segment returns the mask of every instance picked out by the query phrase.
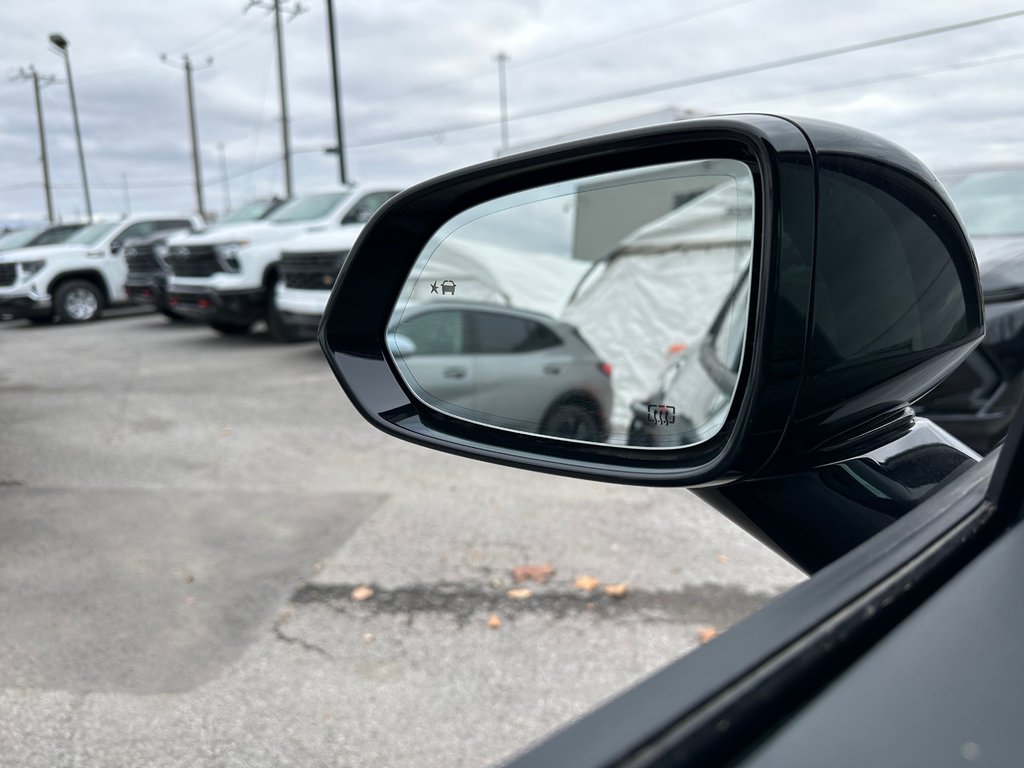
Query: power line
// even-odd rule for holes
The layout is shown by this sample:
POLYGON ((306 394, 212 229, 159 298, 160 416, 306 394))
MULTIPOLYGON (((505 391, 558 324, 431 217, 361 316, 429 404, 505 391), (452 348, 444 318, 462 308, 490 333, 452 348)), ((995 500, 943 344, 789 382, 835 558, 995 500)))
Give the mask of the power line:
MULTIPOLYGON (((532 56, 526 56, 509 65, 509 69, 518 69, 566 55, 598 47, 670 27, 743 4, 756 0, 732 0, 723 4, 699 11, 666 18, 658 22, 631 29, 624 32, 592 39, 579 44, 532 56)), ((447 89, 486 77, 493 77, 493 70, 482 70, 474 74, 451 80, 443 81, 391 95, 368 105, 374 107, 390 103, 394 101, 447 89)))
MULTIPOLYGON (((989 24, 1024 16, 1024 10, 1020 10, 912 32, 760 63, 727 69, 712 73, 618 91, 513 113, 508 116, 508 120, 519 120, 548 115, 664 91, 713 82, 833 57, 947 33, 967 28, 989 24)), ((470 121, 435 127, 427 130, 404 132, 353 145, 353 148, 362 148, 494 126, 499 120, 488 119, 470 121)))

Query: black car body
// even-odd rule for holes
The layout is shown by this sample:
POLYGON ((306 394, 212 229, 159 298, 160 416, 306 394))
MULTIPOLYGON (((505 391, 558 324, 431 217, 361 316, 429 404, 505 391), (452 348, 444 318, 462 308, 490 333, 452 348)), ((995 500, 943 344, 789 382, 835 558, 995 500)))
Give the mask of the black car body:
POLYGON ((1024 574, 1024 415, 1015 420, 1002 447, 983 459, 909 408, 963 363, 984 335, 982 288, 968 238, 943 188, 914 157, 876 136, 811 120, 744 115, 696 120, 549 148, 453 173, 407 191, 385 206, 357 244, 336 287, 320 330, 320 344, 347 394, 368 421, 391 435, 434 449, 522 468, 613 482, 688 486, 728 518, 811 574, 811 578, 697 651, 681 659, 511 761, 513 768, 667 768, 671 766, 907 766, 1018 765, 1024 752, 1024 671, 1019 650, 1024 611, 1018 585, 1024 574), (699 443, 656 449, 521 436, 440 413, 414 397, 386 349, 386 327, 405 279, 437 232, 481 203, 499 205, 526 191, 678 159, 745 157, 757 179, 757 231, 749 312, 734 394, 720 432, 699 443))
POLYGON ((958 172, 947 176, 949 193, 962 216, 977 258, 985 304, 987 330, 985 340, 958 369, 915 407, 918 413, 932 420, 980 453, 988 453, 1005 437, 1024 388, 1024 167, 1003 167, 958 172))

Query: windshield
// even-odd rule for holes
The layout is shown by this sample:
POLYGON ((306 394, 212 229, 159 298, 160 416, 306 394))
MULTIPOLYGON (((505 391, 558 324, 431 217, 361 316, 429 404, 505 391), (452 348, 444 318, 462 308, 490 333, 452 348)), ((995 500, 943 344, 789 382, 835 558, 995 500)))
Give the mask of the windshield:
POLYGON ((259 220, 265 216, 267 210, 274 204, 272 202, 264 201, 254 201, 243 206, 225 215, 219 220, 218 224, 241 223, 259 220))
POLYGON ((98 223, 87 226, 76 232, 64 242, 68 244, 78 244, 90 246, 97 245, 111 232, 118 226, 118 222, 108 222, 104 223, 98 223))
POLYGON ((276 223, 290 223, 317 220, 328 215, 343 201, 348 197, 350 193, 323 193, 298 198, 287 203, 270 215, 266 220, 276 223))
POLYGON ((1003 170, 972 174, 951 185, 948 191, 958 210, 971 237, 988 236, 1015 236, 1024 235, 1024 170, 1003 170))
POLYGON ((7 250, 29 245, 42 230, 41 228, 29 228, 26 229, 14 231, 0 237, 0 250, 7 250))

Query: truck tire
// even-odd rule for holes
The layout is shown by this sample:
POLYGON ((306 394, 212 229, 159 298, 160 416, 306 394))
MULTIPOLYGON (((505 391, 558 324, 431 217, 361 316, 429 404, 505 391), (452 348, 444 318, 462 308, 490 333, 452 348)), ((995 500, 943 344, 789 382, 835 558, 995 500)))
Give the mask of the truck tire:
POLYGON ((227 335, 240 335, 247 334, 251 328, 251 324, 239 324, 222 321, 211 321, 209 323, 210 327, 222 334, 227 335))
POLYGON ((314 336, 304 334, 299 330, 287 324, 283 319, 277 307, 272 294, 268 301, 267 314, 267 323, 270 335, 272 339, 279 342, 290 343, 307 340, 311 340, 314 336))
POLYGON ((103 293, 93 282, 79 279, 72 279, 60 284, 55 294, 54 305, 54 313, 64 323, 78 323, 91 321, 99 318, 102 312, 103 304, 103 293))

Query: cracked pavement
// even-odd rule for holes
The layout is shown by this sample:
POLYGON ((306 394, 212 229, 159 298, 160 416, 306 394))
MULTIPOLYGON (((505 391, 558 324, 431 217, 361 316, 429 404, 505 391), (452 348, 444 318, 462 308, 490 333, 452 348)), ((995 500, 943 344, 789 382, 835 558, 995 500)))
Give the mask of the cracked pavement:
POLYGON ((462 460, 388 439, 361 421, 335 382, 315 345, 276 346, 263 335, 223 339, 204 327, 169 323, 157 315, 140 315, 76 327, 0 324, 6 366, 0 374, 0 637, 0 766, 484 766, 504 759, 696 646, 701 628, 723 630, 802 578, 798 573, 683 490, 622 487, 540 475, 462 460), (547 583, 514 583, 511 569, 525 563, 551 563, 555 572, 547 583), (622 598, 577 589, 573 580, 584 574, 630 587, 622 598), (516 587, 531 589, 526 600, 507 596, 516 587), (362 585, 373 595, 358 602, 351 594, 362 585))

